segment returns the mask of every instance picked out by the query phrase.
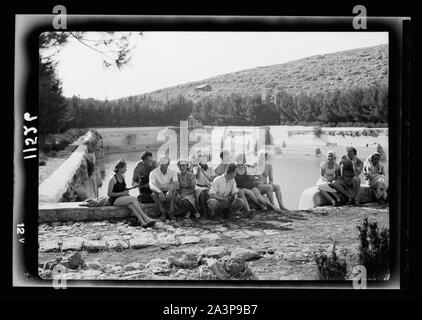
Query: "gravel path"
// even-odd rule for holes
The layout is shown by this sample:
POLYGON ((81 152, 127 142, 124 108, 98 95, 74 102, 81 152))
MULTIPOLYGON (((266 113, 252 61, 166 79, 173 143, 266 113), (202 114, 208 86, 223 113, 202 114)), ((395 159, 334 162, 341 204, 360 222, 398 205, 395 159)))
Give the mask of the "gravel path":
POLYGON ((379 227, 389 227, 389 208, 376 206, 354 207, 349 206, 338 208, 324 207, 309 211, 293 211, 283 216, 272 213, 261 213, 251 218, 238 217, 228 221, 223 220, 211 221, 206 219, 173 221, 166 223, 159 222, 154 229, 129 226, 126 221, 114 222, 109 221, 65 224, 55 223, 51 225, 43 224, 39 226, 39 265, 40 274, 43 278, 50 279, 52 275, 52 261, 76 254, 84 263, 75 269, 68 269, 66 276, 70 279, 185 279, 189 280, 214 279, 211 270, 226 260, 241 257, 245 263, 242 267, 254 276, 250 279, 269 280, 314 280, 317 276, 316 266, 313 260, 313 253, 322 250, 329 250, 335 240, 338 254, 347 260, 349 267, 357 264, 356 255, 359 243, 357 227, 366 216, 371 221, 377 220, 379 227))

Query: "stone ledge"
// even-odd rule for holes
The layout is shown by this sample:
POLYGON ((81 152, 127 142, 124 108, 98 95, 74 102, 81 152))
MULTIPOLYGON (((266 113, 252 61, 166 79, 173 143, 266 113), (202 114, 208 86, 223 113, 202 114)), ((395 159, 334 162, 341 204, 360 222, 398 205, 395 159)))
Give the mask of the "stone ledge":
MULTIPOLYGON (((316 186, 305 189, 301 195, 301 196, 298 208, 300 210, 308 210, 319 206, 330 205, 330 204, 321 194, 316 186)), ((360 193, 359 200, 363 203, 367 203, 373 201, 373 196, 370 189, 367 185, 361 185, 360 189, 360 193)))
MULTIPOLYGON (((134 216, 130 210, 124 207, 111 206, 89 207, 79 205, 83 202, 62 202, 58 203, 39 203, 38 218, 38 223, 62 222, 67 221, 71 221, 75 222, 80 221, 94 221, 112 219, 122 219, 130 216, 134 216)), ((159 212, 158 207, 154 204, 141 204, 142 208, 148 216, 154 218, 159 216, 159 212)))

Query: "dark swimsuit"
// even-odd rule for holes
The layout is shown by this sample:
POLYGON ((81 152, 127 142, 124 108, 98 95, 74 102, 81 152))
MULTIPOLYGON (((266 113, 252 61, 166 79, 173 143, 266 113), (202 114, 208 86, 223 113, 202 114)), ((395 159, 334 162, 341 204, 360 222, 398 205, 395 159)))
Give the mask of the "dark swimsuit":
MULTIPOLYGON (((117 182, 115 184, 112 191, 113 193, 117 193, 122 192, 126 190, 126 184, 124 180, 122 181, 124 182, 119 182, 119 181, 116 175, 114 175, 115 178, 117 182)), ((119 197, 110 197, 111 204, 113 205, 115 200, 119 197)))
POLYGON ((239 174, 238 173, 235 177, 236 184, 238 188, 250 189, 254 188, 254 184, 252 179, 250 175, 247 175, 247 172, 245 168, 245 173, 241 175, 239 174))

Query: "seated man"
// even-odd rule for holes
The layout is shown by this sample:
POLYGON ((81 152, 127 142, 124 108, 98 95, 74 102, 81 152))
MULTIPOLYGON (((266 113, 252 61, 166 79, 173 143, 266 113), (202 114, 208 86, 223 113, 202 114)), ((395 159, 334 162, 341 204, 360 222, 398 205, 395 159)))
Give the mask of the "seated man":
POLYGON ((238 198, 238 191, 234 177, 235 179, 237 164, 232 163, 227 166, 226 171, 223 175, 216 177, 212 183, 211 187, 209 191, 209 199, 207 202, 210 215, 213 216, 222 211, 223 213, 223 217, 229 218, 234 211, 245 209, 245 205, 244 200, 238 198))
POLYGON ((150 172, 149 181, 150 188, 152 192, 152 197, 154 201, 159 207, 161 215, 160 219, 165 220, 167 216, 171 219, 175 219, 175 203, 176 191, 179 187, 178 178, 177 173, 169 168, 170 163, 170 159, 167 157, 162 157, 159 162, 159 166, 150 172))
POLYGON ((151 196, 152 192, 149 186, 149 176, 152 170, 158 167, 158 163, 154 160, 151 152, 145 151, 141 156, 141 161, 137 162, 133 173, 132 184, 133 186, 138 185, 139 193, 138 201, 142 203, 153 203, 154 201, 151 196))
POLYGON ((220 157, 222 161, 214 170, 216 175, 219 176, 223 175, 225 172, 227 167, 230 162, 230 155, 229 151, 225 150, 220 153, 220 157))
POLYGON ((199 155, 199 158, 192 158, 192 170, 195 175, 196 179, 196 185, 195 190, 198 207, 199 211, 203 216, 207 216, 208 214, 207 202, 209 198, 208 193, 212 182, 216 176, 216 175, 213 169, 207 162, 207 157, 199 155))
POLYGON ((279 184, 273 184, 273 170, 272 166, 268 161, 268 151, 265 154, 265 164, 264 169, 261 174, 254 176, 255 180, 254 181, 256 186, 261 193, 262 194, 267 196, 271 203, 271 204, 275 205, 274 198, 274 193, 275 193, 279 206, 281 210, 287 211, 283 204, 282 199, 281 189, 279 184))
POLYGON ((340 173, 339 177, 331 186, 340 194, 347 197, 349 205, 353 203, 357 205, 360 205, 359 197, 361 180, 359 176, 362 172, 364 164, 361 160, 357 158, 357 150, 353 147, 347 147, 347 157, 343 156, 339 164, 340 166, 340 173))

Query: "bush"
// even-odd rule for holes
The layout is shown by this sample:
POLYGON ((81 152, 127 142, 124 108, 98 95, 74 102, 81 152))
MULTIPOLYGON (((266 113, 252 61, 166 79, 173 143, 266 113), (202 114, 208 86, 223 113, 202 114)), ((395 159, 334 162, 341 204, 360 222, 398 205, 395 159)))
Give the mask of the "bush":
POLYGON ((366 217, 362 226, 358 226, 360 243, 359 250, 359 264, 365 266, 368 280, 383 280, 388 279, 389 273, 389 229, 384 228, 380 231, 376 222, 369 223, 366 217))
POLYGON ((335 251, 335 247, 334 245, 330 256, 324 253, 318 254, 314 253, 314 260, 317 265, 318 269, 318 275, 320 280, 345 280, 347 273, 347 264, 345 259, 339 259, 335 251))

